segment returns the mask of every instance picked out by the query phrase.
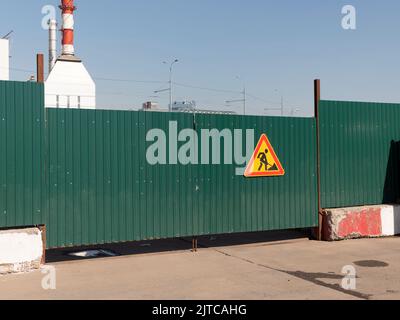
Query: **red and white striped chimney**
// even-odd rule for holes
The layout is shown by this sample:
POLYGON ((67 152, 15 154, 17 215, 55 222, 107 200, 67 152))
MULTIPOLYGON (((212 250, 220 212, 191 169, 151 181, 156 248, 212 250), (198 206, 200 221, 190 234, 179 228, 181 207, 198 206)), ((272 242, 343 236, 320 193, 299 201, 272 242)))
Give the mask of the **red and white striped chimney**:
POLYGON ((62 44, 62 55, 70 56, 74 56, 75 53, 74 48, 74 11, 77 9, 74 5, 74 0, 61 0, 61 4, 60 8, 62 11, 62 31, 63 35, 62 44))

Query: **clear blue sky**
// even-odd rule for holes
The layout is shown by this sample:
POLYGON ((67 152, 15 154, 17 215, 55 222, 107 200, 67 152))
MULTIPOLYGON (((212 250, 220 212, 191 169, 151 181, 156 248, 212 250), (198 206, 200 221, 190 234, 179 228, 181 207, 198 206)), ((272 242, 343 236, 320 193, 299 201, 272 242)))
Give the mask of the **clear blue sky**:
MULTIPOLYGON (((168 81, 168 68, 161 63, 165 60, 181 59, 175 70, 175 82, 194 86, 237 91, 241 91, 243 83, 235 78, 240 75, 245 81, 250 95, 248 99, 249 114, 265 114, 264 109, 279 107, 281 94, 289 113, 291 108, 301 108, 299 115, 312 115, 312 80, 317 77, 322 79, 323 98, 335 99, 400 102, 400 2, 396 0, 359 0, 337 1, 305 0, 301 1, 287 0, 274 1, 266 0, 136 0, 132 1, 122 0, 76 0, 76 47, 77 55, 84 60, 86 67, 95 78, 104 78, 161 81, 168 81), (357 10, 357 31, 346 31, 341 28, 341 7, 346 4, 353 4, 357 10)), ((47 52, 47 32, 41 28, 41 8, 47 4, 58 5, 59 0, 4 0, 0 12, 0 35, 5 34, 13 28, 11 65, 13 69, 34 70, 36 52, 47 52)), ((97 80, 98 94, 98 103, 101 107, 140 106, 143 101, 150 100, 154 90, 166 87, 161 84, 156 84, 97 80)), ((240 94, 208 91, 176 86, 175 99, 195 99, 200 107, 226 108, 224 101, 231 99, 240 99, 240 94)), ((30 73, 12 70, 12 79, 25 81, 30 73)), ((168 93, 160 96, 160 103, 166 106, 168 102, 168 93)), ((227 108, 242 110, 239 105, 227 108)))

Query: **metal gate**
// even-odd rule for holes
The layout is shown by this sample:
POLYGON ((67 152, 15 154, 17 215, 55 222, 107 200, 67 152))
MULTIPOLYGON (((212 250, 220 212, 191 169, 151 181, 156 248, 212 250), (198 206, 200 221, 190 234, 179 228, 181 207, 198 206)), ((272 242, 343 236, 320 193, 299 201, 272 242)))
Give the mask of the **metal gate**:
POLYGON ((316 119, 229 116, 221 115, 195 115, 191 114, 51 109, 43 110, 43 85, 0 82, 0 115, 3 120, 0 125, 2 136, 0 140, 1 164, 0 227, 12 227, 45 224, 48 230, 47 241, 50 248, 165 238, 313 227, 318 225, 316 161, 316 119), (153 128, 168 130, 169 121, 177 122, 179 129, 195 129, 198 133, 202 129, 254 129, 256 140, 264 133, 268 135, 286 171, 286 175, 282 177, 249 179, 236 175, 236 165, 150 165, 146 160, 146 151, 149 145, 146 141, 146 133, 153 128))

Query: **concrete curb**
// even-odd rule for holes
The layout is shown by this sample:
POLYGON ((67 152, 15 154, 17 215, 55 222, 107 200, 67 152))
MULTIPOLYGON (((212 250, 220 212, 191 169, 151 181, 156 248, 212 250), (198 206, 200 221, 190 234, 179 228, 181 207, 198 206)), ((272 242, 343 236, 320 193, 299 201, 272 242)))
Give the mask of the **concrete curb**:
POLYGON ((44 251, 43 236, 42 231, 38 228, 26 228, 28 229, 6 230, 0 231, 0 275, 15 273, 29 272, 35 269, 39 269, 43 260, 44 251))
POLYGON ((400 234, 400 205, 383 205, 379 206, 370 206, 349 208, 331 209, 325 210, 323 218, 323 240, 328 241, 334 241, 350 239, 368 238, 394 236, 400 234))

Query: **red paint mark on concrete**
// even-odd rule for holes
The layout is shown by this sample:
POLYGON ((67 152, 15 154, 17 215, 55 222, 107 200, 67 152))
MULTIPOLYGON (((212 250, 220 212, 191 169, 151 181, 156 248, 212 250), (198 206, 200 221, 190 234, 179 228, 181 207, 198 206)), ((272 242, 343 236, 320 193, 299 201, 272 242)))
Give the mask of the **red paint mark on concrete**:
POLYGON ((381 236, 382 234, 381 209, 367 209, 360 212, 352 213, 354 212, 349 212, 346 218, 341 221, 338 228, 338 235, 340 238, 344 238, 352 236, 367 237, 381 236))

